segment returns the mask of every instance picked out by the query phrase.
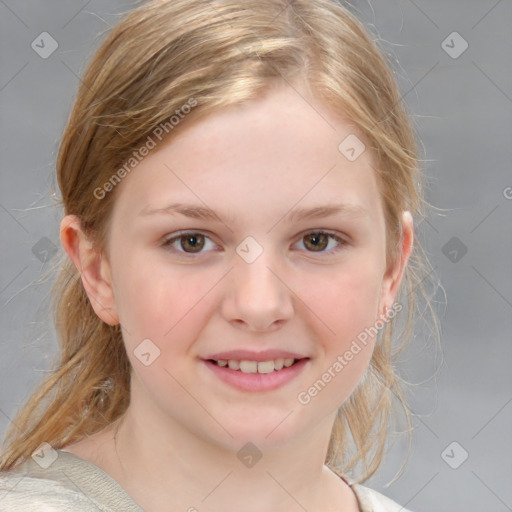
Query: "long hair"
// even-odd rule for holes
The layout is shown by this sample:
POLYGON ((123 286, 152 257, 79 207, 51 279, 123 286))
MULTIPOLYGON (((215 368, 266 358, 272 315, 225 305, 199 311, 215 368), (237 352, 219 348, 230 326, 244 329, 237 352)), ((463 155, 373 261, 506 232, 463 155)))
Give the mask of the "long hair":
MULTIPOLYGON (((402 211, 410 210, 416 220, 426 214, 417 138, 393 74, 391 60, 349 10, 334 0, 152 0, 129 12, 110 32, 93 57, 84 74, 60 144, 57 162, 57 176, 65 214, 76 214, 99 250, 108 250, 107 230, 117 189, 104 193, 105 185, 157 128, 194 99, 194 117, 214 114, 225 107, 256 99, 272 82, 304 79, 314 94, 356 125, 375 158, 378 187, 383 199, 386 228, 386 258, 389 266, 399 255, 402 211)), ((123 415, 129 405, 131 367, 123 343, 120 327, 107 325, 94 313, 74 264, 63 253, 52 292, 52 312, 60 347, 60 362, 19 411, 7 433, 0 463, 0 470, 9 470, 26 459, 45 441, 57 449, 98 432, 123 415)), ((359 481, 369 478, 381 464, 391 420, 402 410, 410 433, 411 419, 402 379, 394 369, 396 358, 412 337, 421 296, 436 321, 423 281, 430 269, 425 252, 416 240, 396 301, 404 306, 402 314, 388 321, 379 334, 368 370, 354 392, 339 409, 329 444, 325 464, 346 474, 362 465, 359 481), (397 320, 403 319, 403 332, 396 334, 397 320)))

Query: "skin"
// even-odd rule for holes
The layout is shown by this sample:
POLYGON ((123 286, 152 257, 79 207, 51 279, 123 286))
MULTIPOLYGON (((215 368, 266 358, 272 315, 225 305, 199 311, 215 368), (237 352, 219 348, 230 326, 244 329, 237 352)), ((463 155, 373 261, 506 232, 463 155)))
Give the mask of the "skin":
POLYGON ((351 162, 337 149, 341 141, 357 130, 348 120, 335 116, 329 106, 282 83, 260 98, 181 126, 172 139, 150 153, 118 186, 109 235, 108 254, 100 254, 82 232, 78 217, 66 215, 61 224, 61 243, 81 273, 82 281, 97 315, 108 324, 121 323, 126 350, 133 367, 131 403, 125 416, 102 432, 64 448, 101 468, 116 480, 141 507, 150 511, 191 510, 236 512, 359 510, 351 488, 323 464, 337 408, 349 397, 367 369, 373 350, 373 339, 306 405, 299 403, 297 395, 310 387, 349 347, 358 334, 375 323, 394 302, 413 243, 413 222, 409 212, 403 212, 403 244, 396 264, 386 267, 384 214, 370 150, 351 162), (296 378, 277 390, 257 393, 238 390, 223 383, 207 369, 200 358, 212 353, 241 348, 259 351, 270 348, 295 351, 311 359, 296 378), (359 204, 368 212, 360 216, 339 215, 288 223, 283 218, 291 209, 320 206, 333 202, 359 204), (167 214, 139 215, 141 210, 159 208, 177 202, 207 206, 219 214, 223 222, 167 214), (263 248, 263 253, 250 264, 236 253, 236 247, 249 235, 263 248), (138 345, 147 337, 160 349, 160 355, 147 367, 133 354, 138 345), (263 457, 249 469, 235 455, 249 441, 258 447, 263 457), (199 232, 200 252, 178 238, 171 247, 163 242, 183 230, 199 232), (315 252, 310 233, 324 229, 343 238, 344 245, 331 238, 315 252))

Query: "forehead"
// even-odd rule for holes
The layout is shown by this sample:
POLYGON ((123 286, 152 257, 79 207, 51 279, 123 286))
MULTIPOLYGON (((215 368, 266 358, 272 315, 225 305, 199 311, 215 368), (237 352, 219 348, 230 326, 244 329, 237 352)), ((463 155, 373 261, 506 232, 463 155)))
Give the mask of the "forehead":
POLYGON ((145 157, 121 184, 116 208, 128 216, 138 215, 141 211, 164 206, 166 202, 200 203, 235 220, 240 213, 247 212, 262 214, 272 212, 276 215, 297 205, 304 206, 326 202, 341 202, 358 204, 368 209, 375 221, 380 214, 380 200, 371 152, 366 150, 355 124, 333 113, 329 106, 285 84, 272 89, 258 99, 225 108, 211 115, 195 120, 192 117, 176 130, 172 137, 145 157))

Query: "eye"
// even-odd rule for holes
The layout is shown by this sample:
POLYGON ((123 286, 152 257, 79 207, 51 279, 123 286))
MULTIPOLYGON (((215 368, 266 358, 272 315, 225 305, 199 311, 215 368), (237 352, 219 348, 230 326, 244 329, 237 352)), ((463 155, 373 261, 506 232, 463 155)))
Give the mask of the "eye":
POLYGON ((336 252, 342 249, 347 243, 344 239, 334 234, 323 231, 312 231, 302 236, 301 242, 305 240, 304 246, 308 249, 308 252, 319 252, 323 253, 336 252), (339 244, 333 248, 331 243, 331 250, 325 250, 329 245, 330 240, 333 240, 339 244))
POLYGON ((185 232, 173 237, 166 239, 163 244, 164 247, 170 246, 182 253, 191 254, 200 253, 203 248, 207 245, 205 241, 208 240, 213 244, 209 238, 203 234, 198 232, 185 232), (180 248, 174 247, 177 242, 180 248))
MULTIPOLYGON (((163 241, 163 247, 171 247, 181 253, 186 254, 197 254, 201 253, 203 248, 208 245, 207 240, 214 246, 213 242, 205 234, 198 232, 182 232, 163 241)), ((345 240, 335 234, 323 231, 312 231, 302 236, 301 240, 307 241, 303 244, 309 252, 318 252, 325 253, 336 252, 342 249, 347 243, 345 240), (333 241, 338 244, 333 248, 329 241, 333 241), (329 250, 324 250, 331 245, 329 250)))

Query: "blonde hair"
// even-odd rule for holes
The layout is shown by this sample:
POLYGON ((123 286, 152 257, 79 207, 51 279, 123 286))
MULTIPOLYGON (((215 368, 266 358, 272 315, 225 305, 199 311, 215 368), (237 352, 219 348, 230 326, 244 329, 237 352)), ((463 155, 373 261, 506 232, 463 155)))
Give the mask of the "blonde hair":
MULTIPOLYGON (((103 186, 152 132, 192 98, 197 102, 193 115, 210 115, 225 107, 257 98, 275 80, 291 81, 302 76, 313 92, 355 124, 375 157, 379 187, 384 201, 388 265, 399 256, 402 211, 409 210, 416 218, 425 214, 416 138, 386 56, 350 12, 335 0, 216 0, 152 0, 131 11, 111 31, 88 65, 62 138, 57 163, 57 175, 65 213, 79 216, 84 229, 100 250, 108 250, 108 225, 116 194, 115 188, 99 201, 93 191, 103 186)), ((26 459, 45 441, 57 449, 102 430, 126 412, 130 399, 130 366, 119 325, 109 326, 96 315, 83 288, 78 271, 69 258, 63 255, 53 293, 52 311, 60 345, 60 362, 18 413, 6 436, 0 470, 9 470, 26 459)), ((428 310, 435 316, 424 288, 428 260, 416 240, 396 301, 407 306, 401 345, 397 347, 393 337, 397 318, 391 319, 381 331, 367 373, 349 399, 340 407, 331 436, 325 463, 346 474, 362 464, 361 481, 372 475, 381 463, 396 403, 402 406, 409 431, 412 423, 401 379, 394 370, 394 360, 412 336, 419 296, 426 296, 428 310)))

